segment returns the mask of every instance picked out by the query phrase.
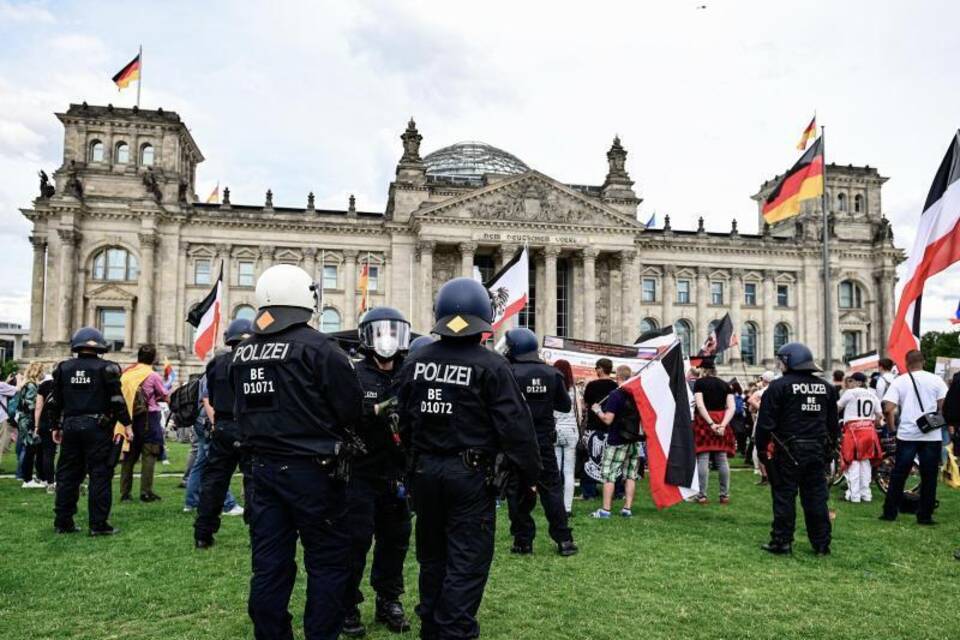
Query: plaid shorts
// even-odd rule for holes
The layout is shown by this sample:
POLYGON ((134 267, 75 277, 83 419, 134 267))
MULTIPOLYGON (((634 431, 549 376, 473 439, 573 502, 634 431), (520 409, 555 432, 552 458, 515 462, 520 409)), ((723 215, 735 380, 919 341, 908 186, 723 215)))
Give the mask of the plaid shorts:
POLYGON ((604 449, 601 466, 601 475, 603 482, 615 482, 623 474, 624 479, 634 480, 638 478, 640 459, 640 443, 631 443, 620 445, 607 445, 604 449))

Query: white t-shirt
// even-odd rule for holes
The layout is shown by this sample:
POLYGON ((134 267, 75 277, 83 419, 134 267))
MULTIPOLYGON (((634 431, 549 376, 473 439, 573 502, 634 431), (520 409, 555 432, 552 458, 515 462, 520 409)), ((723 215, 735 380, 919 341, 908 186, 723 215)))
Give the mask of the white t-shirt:
POLYGON ((867 420, 874 420, 881 417, 880 403, 873 391, 862 387, 847 389, 840 398, 838 405, 843 412, 843 423, 867 420))
POLYGON ((924 413, 936 412, 938 405, 938 401, 944 399, 949 389, 941 377, 925 371, 912 372, 922 404, 921 408, 909 374, 900 375, 888 387, 883 400, 897 404, 900 409, 900 423, 896 436, 899 440, 912 441, 942 441, 941 429, 937 429, 925 434, 916 426, 916 419, 924 413))
POLYGON ((896 378, 892 372, 884 372, 877 378, 876 385, 876 394, 879 399, 882 400, 890 384, 896 378))

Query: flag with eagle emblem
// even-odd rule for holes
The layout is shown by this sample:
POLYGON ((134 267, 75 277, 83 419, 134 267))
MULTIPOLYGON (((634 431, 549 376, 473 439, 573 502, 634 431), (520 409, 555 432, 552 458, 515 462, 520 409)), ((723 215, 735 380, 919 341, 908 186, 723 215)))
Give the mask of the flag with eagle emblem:
POLYGON ((492 324, 494 329, 500 328, 507 320, 521 311, 527 305, 529 293, 529 269, 528 252, 526 247, 522 247, 485 286, 490 293, 494 308, 494 318, 492 324))

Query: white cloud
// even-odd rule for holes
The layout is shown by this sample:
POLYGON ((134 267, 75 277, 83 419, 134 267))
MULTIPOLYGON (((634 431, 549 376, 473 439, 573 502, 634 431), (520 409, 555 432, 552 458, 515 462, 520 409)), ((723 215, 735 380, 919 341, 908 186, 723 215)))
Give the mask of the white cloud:
POLYGON ((0 2, 0 25, 7 23, 16 23, 20 24, 33 23, 38 23, 47 24, 55 22, 53 15, 39 3, 31 2, 0 2))

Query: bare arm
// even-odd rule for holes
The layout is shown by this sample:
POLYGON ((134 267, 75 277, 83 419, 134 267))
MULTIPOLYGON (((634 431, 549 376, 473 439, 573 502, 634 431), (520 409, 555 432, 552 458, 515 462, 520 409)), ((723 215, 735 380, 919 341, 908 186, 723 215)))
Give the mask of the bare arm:
POLYGON ((713 425, 713 421, 709 414, 709 411, 706 409, 702 392, 697 392, 694 394, 696 411, 708 424, 713 425))
POLYGON ((728 394, 726 397, 726 408, 724 416, 720 424, 721 429, 729 425, 736 411, 736 402, 733 394, 728 394))
POLYGON ((889 401, 883 401, 883 406, 884 414, 886 418, 887 426, 891 433, 896 433, 896 426, 895 417, 897 404, 889 401))
POLYGON ((207 397, 204 397, 202 400, 203 408, 206 415, 211 424, 211 425, 215 424, 215 412, 207 397))
POLYGON ((40 420, 45 400, 44 396, 42 394, 38 394, 37 397, 34 412, 34 419, 35 431, 39 431, 40 420))

